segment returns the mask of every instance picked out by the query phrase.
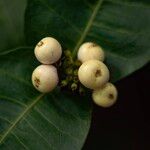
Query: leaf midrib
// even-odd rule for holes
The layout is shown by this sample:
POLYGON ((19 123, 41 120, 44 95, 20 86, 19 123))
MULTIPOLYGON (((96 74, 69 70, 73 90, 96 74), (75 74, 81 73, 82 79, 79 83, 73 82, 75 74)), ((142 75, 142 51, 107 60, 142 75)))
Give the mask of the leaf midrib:
POLYGON ((75 57, 79 47, 80 47, 81 44, 84 40, 88 33, 91 27, 96 16, 98 12, 98 11, 102 5, 103 1, 104 0, 99 0, 96 5, 95 8, 94 8, 92 13, 90 17, 88 22, 87 23, 83 32, 83 35, 82 33, 73 51, 73 57, 75 57))
POLYGON ((2 143, 8 136, 11 132, 16 126, 20 121, 21 120, 22 120, 27 113, 38 103, 45 94, 41 94, 34 100, 33 101, 20 115, 19 115, 14 122, 3 135, 0 140, 0 144, 2 144, 2 143))

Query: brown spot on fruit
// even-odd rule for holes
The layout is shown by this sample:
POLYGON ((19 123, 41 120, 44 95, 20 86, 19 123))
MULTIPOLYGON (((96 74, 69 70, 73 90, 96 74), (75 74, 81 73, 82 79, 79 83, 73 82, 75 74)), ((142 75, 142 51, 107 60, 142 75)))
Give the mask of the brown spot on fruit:
POLYGON ((114 99, 114 95, 110 93, 108 96, 110 100, 111 98, 111 100, 114 99))
POLYGON ((91 48, 99 46, 95 43, 90 43, 92 44, 89 44, 88 48, 91 48))
POLYGON ((36 45, 39 47, 41 47, 44 43, 45 42, 41 41, 36 45))
POLYGON ((40 80, 36 77, 35 76, 34 83, 35 81, 35 86, 38 88, 40 84, 40 80))
POLYGON ((92 43, 90 46, 90 48, 99 46, 95 43, 92 43))
POLYGON ((101 70, 97 70, 95 74, 95 77, 97 77, 101 76, 101 70))

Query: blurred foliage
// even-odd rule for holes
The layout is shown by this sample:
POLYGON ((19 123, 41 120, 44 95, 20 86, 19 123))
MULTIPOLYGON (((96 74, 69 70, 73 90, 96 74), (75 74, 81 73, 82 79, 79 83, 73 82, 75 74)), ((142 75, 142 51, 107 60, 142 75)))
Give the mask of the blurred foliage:
POLYGON ((12 0, 14 1, 8 0, 0 0, 0 52, 10 48, 14 48, 18 46, 22 46, 24 43, 24 13, 26 5, 26 0, 12 0))

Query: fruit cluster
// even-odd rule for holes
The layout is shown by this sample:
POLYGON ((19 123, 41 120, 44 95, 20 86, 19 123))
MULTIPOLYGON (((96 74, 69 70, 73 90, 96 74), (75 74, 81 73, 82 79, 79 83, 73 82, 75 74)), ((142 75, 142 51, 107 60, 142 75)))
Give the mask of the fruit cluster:
POLYGON ((32 82, 35 88, 42 93, 46 93, 51 91, 58 85, 59 79, 61 79, 60 83, 60 87, 69 87, 72 91, 79 90, 79 93, 82 93, 84 90, 83 86, 89 89, 93 89, 92 97, 94 102, 98 105, 104 107, 109 107, 113 105, 116 101, 117 97, 117 90, 113 84, 108 82, 109 80, 109 71, 107 67, 103 62, 105 57, 105 54, 103 50, 100 46, 96 44, 91 42, 87 42, 81 45, 78 51, 78 60, 73 60, 71 52, 68 50, 62 53, 62 49, 60 43, 55 39, 51 37, 46 37, 39 42, 36 46, 34 51, 36 58, 43 64, 36 68, 33 72, 32 77, 32 82))

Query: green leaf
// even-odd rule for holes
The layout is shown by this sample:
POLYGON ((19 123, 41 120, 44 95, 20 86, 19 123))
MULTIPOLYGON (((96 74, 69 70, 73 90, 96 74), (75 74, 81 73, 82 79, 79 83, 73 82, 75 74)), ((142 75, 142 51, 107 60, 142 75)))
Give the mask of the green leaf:
POLYGON ((48 94, 41 94, 34 89, 31 83, 31 75, 34 68, 38 65, 31 48, 19 48, 13 50, 7 51, 4 53, 0 54, 0 65, 1 63, 0 72, 0 149, 3 150, 25 150, 23 149, 32 150, 77 150, 81 149, 87 135, 89 129, 91 117, 91 110, 89 98, 80 97, 61 91, 57 88, 55 91, 48 94))
POLYGON ((108 66, 111 71, 111 81, 116 81, 130 74, 144 65, 149 61, 150 57, 150 16, 149 18, 150 10, 150 2, 146 0, 142 1, 134 0, 135 1, 127 0, 69 0, 28 0, 28 6, 26 12, 25 25, 26 37, 28 44, 33 45, 39 41, 42 38, 46 36, 52 36, 58 39, 62 44, 65 48, 72 50, 73 55, 76 55, 78 49, 81 44, 86 41, 92 41, 96 42, 101 45, 104 49, 106 53, 106 62, 108 66))
POLYGON ((26 4, 26 0, 0 0, 0 52, 14 47, 19 46, 24 44, 24 34, 23 30, 24 22, 24 13, 26 4))

